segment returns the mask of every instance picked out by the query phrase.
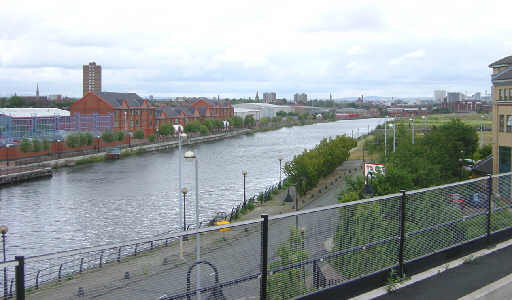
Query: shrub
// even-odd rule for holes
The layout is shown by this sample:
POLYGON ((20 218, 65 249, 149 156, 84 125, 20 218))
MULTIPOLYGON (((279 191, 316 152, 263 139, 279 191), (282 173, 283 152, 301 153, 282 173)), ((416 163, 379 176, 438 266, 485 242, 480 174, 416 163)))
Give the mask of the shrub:
POLYGON ((159 129, 158 132, 160 135, 167 136, 174 134, 174 127, 169 123, 163 123, 165 124, 161 124, 158 129, 159 129))
POLYGON ((43 139, 42 146, 43 150, 46 151, 50 149, 50 143, 49 141, 45 139, 44 141, 43 139))
POLYGON ((112 132, 110 131, 106 131, 102 133, 101 139, 105 142, 110 143, 114 141, 114 136, 112 132))
POLYGON ((135 130, 134 138, 137 139, 144 139, 144 132, 141 130, 137 130, 136 132, 135 130))
POLYGON ((32 143, 27 139, 23 139, 23 140, 20 144, 20 150, 24 153, 32 152, 32 143))
POLYGON ((203 135, 208 135, 209 131, 207 126, 203 125, 200 125, 200 134, 203 135))
POLYGON ((125 136, 124 132, 120 131, 116 131, 114 134, 114 139, 117 141, 123 141, 125 136))
POLYGON ((42 150, 42 146, 40 141, 36 139, 37 140, 33 140, 32 143, 33 148, 33 152, 41 152, 42 150))
POLYGON ((67 136, 65 142, 66 140, 66 145, 71 148, 76 148, 80 146, 80 135, 76 133, 74 133, 67 136))
POLYGON ((199 121, 191 121, 185 125, 184 130, 186 133, 199 132, 200 132, 200 129, 201 125, 199 121))
POLYGON ((149 143, 150 141, 151 143, 155 141, 155 135, 152 135, 148 136, 149 143))

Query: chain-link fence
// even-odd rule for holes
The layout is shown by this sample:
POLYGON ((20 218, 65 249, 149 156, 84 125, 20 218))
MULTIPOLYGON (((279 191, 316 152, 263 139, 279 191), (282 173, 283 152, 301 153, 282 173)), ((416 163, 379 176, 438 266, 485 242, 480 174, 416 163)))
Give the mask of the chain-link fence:
MULTIPOLYGON (((512 228, 512 209, 510 193, 512 173, 489 176, 446 185, 307 210, 236 223, 171 234, 162 238, 65 252, 25 259, 25 286, 30 289, 31 299, 175 299, 290 299, 363 278, 394 268, 402 272, 405 264, 475 240, 488 237, 493 233, 512 228)), ((13 278, 14 274, 8 274, 8 278, 13 278)))

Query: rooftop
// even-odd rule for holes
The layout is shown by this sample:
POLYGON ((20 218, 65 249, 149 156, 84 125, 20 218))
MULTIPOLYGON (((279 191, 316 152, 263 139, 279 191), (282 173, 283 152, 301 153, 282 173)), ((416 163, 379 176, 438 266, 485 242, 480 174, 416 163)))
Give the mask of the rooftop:
POLYGON ((6 115, 12 117, 18 118, 25 117, 40 117, 61 116, 70 116, 70 112, 68 111, 56 108, 0 108, 0 115, 6 115))
POLYGON ((508 56, 501 59, 490 64, 489 67, 491 68, 503 66, 507 66, 512 65, 512 56, 508 56))
POLYGON ((122 105, 122 101, 126 99, 128 106, 133 107, 141 106, 144 100, 138 95, 135 93, 128 93, 106 92, 101 92, 97 94, 97 95, 104 100, 114 107, 118 107, 122 105))

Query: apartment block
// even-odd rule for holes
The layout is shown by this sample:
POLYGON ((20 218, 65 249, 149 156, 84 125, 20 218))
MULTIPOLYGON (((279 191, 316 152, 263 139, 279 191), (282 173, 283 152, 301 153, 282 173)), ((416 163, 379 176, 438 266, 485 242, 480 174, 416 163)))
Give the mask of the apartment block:
POLYGON ((101 66, 96 64, 95 62, 91 62, 87 65, 83 65, 83 93, 84 97, 89 91, 95 94, 99 94, 102 90, 101 82, 102 82, 101 76, 102 72, 101 66))

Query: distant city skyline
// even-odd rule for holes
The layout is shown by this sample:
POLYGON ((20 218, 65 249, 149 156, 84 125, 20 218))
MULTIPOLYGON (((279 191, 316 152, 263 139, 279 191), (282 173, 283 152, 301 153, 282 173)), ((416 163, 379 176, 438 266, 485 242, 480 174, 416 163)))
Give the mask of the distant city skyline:
POLYGON ((469 95, 490 90, 488 63, 512 54, 512 40, 501 20, 508 20, 512 5, 509 1, 475 1, 470 5, 441 1, 420 2, 398 1, 392 5, 379 1, 356 3, 317 1, 313 4, 305 1, 282 2, 264 1, 245 3, 238 1, 175 3, 160 1, 127 5, 121 2, 92 0, 84 3, 66 2, 38 2, 8 1, 2 5, 0 32, 0 97, 15 94, 32 94, 38 82, 41 94, 60 94, 77 97, 82 95, 82 65, 95 60, 102 68, 102 91, 136 92, 141 95, 168 96, 189 96, 254 97, 256 91, 275 91, 278 98, 293 99, 294 93, 305 92, 311 98, 328 99, 331 92, 335 98, 375 95, 391 97, 431 97, 434 90, 458 91, 469 95), (91 7, 101 7, 92 18, 91 7))

